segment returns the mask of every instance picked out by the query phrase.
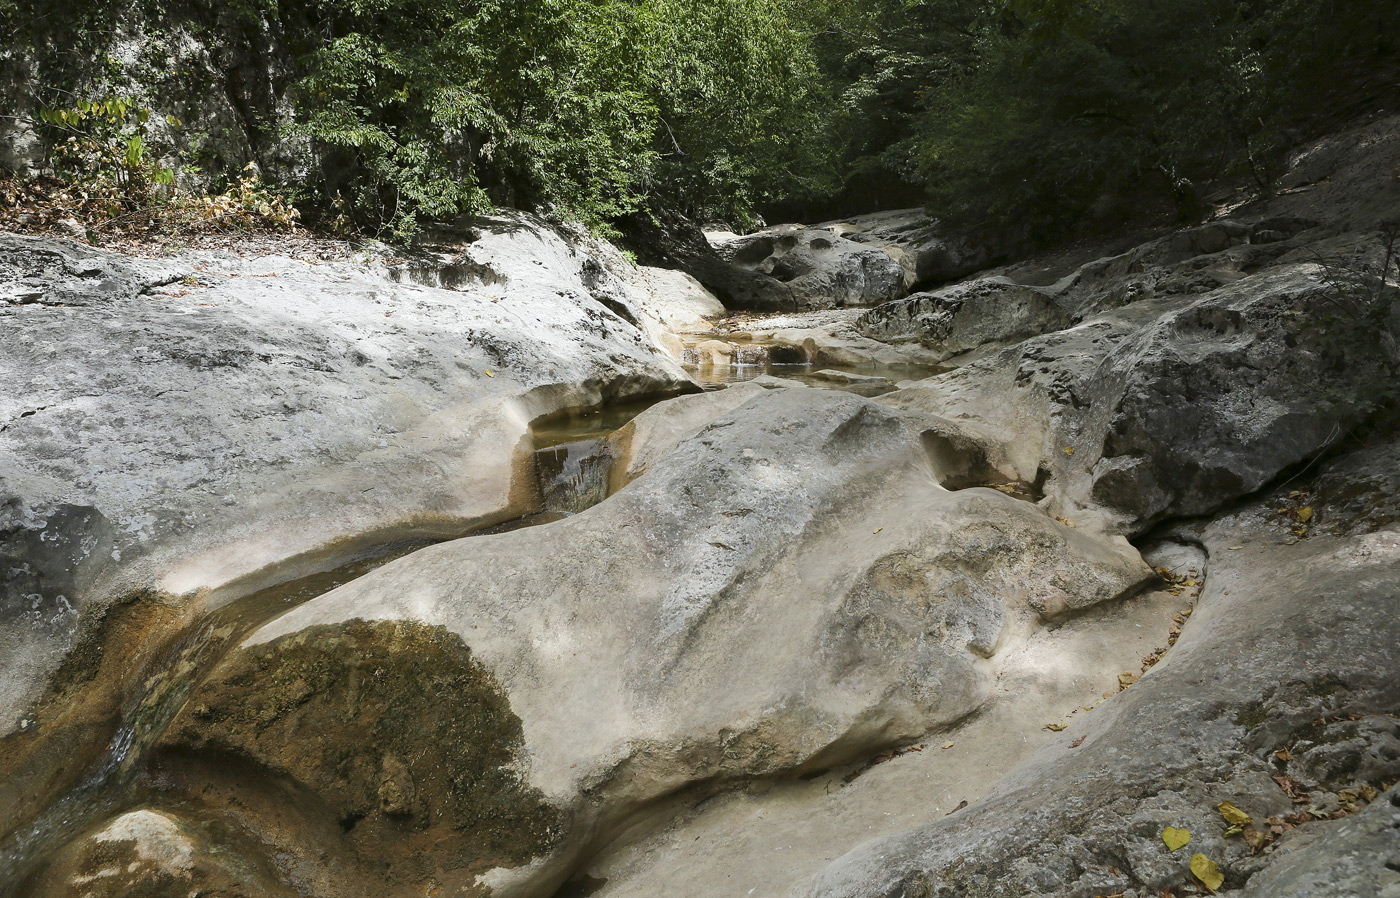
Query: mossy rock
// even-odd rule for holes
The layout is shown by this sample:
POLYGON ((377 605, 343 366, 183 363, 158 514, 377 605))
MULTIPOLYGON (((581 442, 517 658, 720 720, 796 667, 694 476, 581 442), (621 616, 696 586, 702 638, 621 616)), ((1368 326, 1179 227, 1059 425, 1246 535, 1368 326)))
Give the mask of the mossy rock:
POLYGON ((559 828, 559 814, 516 768, 524 746, 521 720, 512 711, 503 688, 456 634, 415 622, 358 621, 314 627, 264 644, 238 649, 199 687, 160 744, 161 749, 205 756, 225 753, 252 763, 313 793, 347 833, 370 821, 378 831, 414 831, 447 826, 462 842, 462 850, 492 866, 522 864, 551 848, 559 828))

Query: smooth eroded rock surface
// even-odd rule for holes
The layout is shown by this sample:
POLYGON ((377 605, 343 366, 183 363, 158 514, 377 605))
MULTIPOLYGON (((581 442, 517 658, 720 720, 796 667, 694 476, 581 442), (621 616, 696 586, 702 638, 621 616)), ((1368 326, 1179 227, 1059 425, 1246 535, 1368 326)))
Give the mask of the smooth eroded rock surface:
MULTIPOLYGON (((924 421, 849 395, 817 390, 754 389, 752 399, 700 426, 607 502, 577 516, 539 528, 454 543, 416 553, 283 616, 231 655, 193 697, 168 746, 184 765, 214 765, 229 738, 214 703, 242 669, 262 671, 234 707, 281 709, 313 696, 365 689, 344 682, 313 687, 301 670, 301 645, 364 620, 432 627, 457 635, 494 679, 523 726, 522 788, 538 789, 561 828, 526 867, 507 860, 482 880, 499 895, 547 895, 574 872, 580 860, 677 793, 714 790, 738 781, 795 775, 864 757, 974 713, 993 685, 985 661, 1014 644, 1022 628, 1130 593, 1148 579, 1148 570, 1130 547, 1087 539, 1024 502, 991 490, 946 491, 923 444, 924 421)), ((270 775, 299 763, 301 739, 280 737, 275 751, 237 749, 270 775)), ((430 733, 438 714, 431 701, 411 698, 394 704, 406 731, 430 733)), ((315 727, 321 755, 349 759, 364 735, 315 727)), ((441 876, 460 875, 473 849, 465 845, 434 856, 441 876)), ((298 773, 298 781, 333 808, 346 787, 298 773)), ((456 844, 445 823, 433 817, 429 829, 456 844)), ((394 878, 412 869, 390 860, 394 878)), ((664 427, 647 431, 667 443, 664 427)))
POLYGON ((1221 867, 1227 889, 1249 888, 1243 894, 1337 896, 1392 894, 1400 878, 1386 863, 1398 844, 1389 789, 1400 777, 1400 738, 1395 727, 1400 691, 1394 647, 1400 640, 1396 585, 1400 580, 1400 531, 1345 518, 1345 509, 1323 505, 1315 510, 1320 518, 1338 517, 1344 535, 1315 536, 1300 542, 1276 511, 1290 500, 1284 492, 1211 522, 1198 535, 1210 556, 1204 593, 1174 649, 1135 685, 1066 732, 1079 745, 1048 753, 1008 776, 985 800, 944 820, 860 847, 830 865, 805 896, 940 896, 1148 894, 1187 886, 1191 856, 1200 852, 1221 867), (1219 804, 1228 800, 1252 817, 1255 832, 1271 832, 1270 818, 1280 821, 1275 848, 1256 854, 1242 835, 1226 836, 1219 804), (1187 829, 1190 847, 1172 853, 1161 838, 1167 826, 1187 829))
POLYGON ((796 311, 874 305, 897 298, 905 292, 904 269, 884 250, 843 239, 830 231, 793 225, 783 226, 736 238, 717 247, 721 257, 737 267, 763 275, 782 285, 790 296, 791 305, 762 307, 767 311, 796 311))
POLYGON ((12 727, 70 641, 83 605, 151 586, 176 596, 202 590, 251 591, 250 577, 291 579, 309 565, 330 566, 390 529, 447 535, 531 512, 532 488, 519 469, 528 420, 559 408, 681 389, 687 379, 675 364, 595 297, 606 281, 579 250, 542 223, 524 218, 473 243, 454 289, 394 284, 378 266, 346 261, 319 265, 281 258, 221 259, 197 254, 158 264, 120 257, 60 241, 5 237, 0 245, 0 264, 14 271, 10 298, 0 310, 0 556, 13 559, 3 575, 4 674, 0 691, 0 732, 12 727))

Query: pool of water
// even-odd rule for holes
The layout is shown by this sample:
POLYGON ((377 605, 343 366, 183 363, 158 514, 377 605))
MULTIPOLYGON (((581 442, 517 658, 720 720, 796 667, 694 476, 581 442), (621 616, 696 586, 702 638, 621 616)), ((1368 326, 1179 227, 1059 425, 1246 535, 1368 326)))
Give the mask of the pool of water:
POLYGON ((807 349, 789 344, 725 336, 717 342, 731 346, 733 351, 721 354, 702 347, 715 339, 715 334, 682 335, 683 364, 689 374, 705 389, 715 389, 752 380, 765 375, 798 381, 812 387, 841 390, 867 396, 876 396, 893 391, 901 382, 926 378, 947 370, 939 367, 877 364, 847 365, 811 361, 807 349), (822 376, 828 372, 841 376, 822 376))

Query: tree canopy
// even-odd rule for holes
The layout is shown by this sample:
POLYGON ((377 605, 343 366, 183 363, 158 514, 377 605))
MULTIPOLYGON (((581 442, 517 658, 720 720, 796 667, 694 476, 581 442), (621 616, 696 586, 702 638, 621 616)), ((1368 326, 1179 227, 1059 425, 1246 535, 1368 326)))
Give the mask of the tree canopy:
MULTIPOLYGON (((160 134, 212 177, 232 178, 250 160, 289 187, 312 216, 340 216, 369 229, 408 235, 423 221, 484 210, 494 203, 557 208, 600 227, 649 203, 664 203, 694 216, 747 224, 760 211, 850 212, 921 203, 950 224, 1008 241, 1049 242, 1160 207, 1188 218, 1201 214, 1201 186, 1225 175, 1249 176, 1267 190, 1285 148, 1335 109, 1393 87, 1398 0, 626 0, 238 0, 220 6, 199 0, 0 0, 6 90, 31 93, 40 112, 132 93, 176 122, 180 93, 226 96, 248 138, 239 158, 178 133, 141 134, 155 157, 160 134)), ((51 114, 36 127, 52 143, 66 135, 51 114)))

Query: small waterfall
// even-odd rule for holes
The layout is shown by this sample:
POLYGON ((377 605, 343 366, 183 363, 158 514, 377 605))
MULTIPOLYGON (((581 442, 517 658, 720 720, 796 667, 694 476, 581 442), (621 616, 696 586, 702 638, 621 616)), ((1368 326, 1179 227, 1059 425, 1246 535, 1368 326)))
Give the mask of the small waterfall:
POLYGON ((734 365, 739 366, 761 366, 765 368, 769 367, 771 362, 770 355, 770 346, 756 344, 738 345, 734 357, 734 365))
POLYGON ((539 449, 535 455, 545 513, 576 514, 601 502, 608 494, 609 477, 614 459, 604 439, 587 439, 539 449))

